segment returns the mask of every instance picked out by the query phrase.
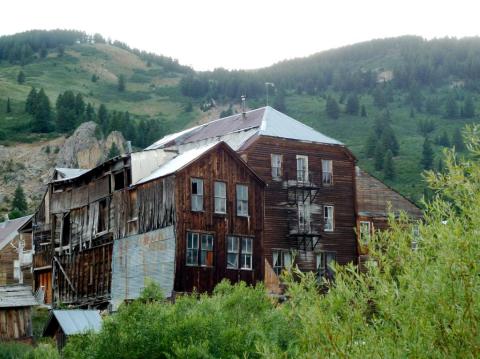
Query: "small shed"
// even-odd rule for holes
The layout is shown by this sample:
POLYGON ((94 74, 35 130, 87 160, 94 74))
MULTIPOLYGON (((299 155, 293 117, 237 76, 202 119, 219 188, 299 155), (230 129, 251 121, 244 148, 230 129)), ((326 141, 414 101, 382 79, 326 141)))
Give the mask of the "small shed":
POLYGON ((99 332, 101 328, 102 322, 99 310, 88 310, 74 309, 72 310, 52 310, 44 330, 43 336, 54 337, 57 343, 58 349, 62 349, 65 346, 68 336, 75 335, 80 335, 90 331, 99 332))
POLYGON ((34 297, 30 286, 24 285, 9 285, 5 286, 0 286, 0 341, 15 340, 30 342, 32 339, 32 330, 31 307, 38 304, 34 297))

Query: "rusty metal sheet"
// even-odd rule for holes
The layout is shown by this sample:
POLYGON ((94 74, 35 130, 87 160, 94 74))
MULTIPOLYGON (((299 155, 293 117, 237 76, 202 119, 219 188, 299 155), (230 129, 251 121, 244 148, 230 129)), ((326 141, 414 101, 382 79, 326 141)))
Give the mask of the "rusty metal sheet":
POLYGON ((111 300, 114 311, 125 299, 134 299, 139 296, 150 279, 159 284, 162 289, 165 296, 170 296, 172 292, 174 283, 175 255, 175 237, 174 226, 169 226, 161 229, 116 240, 114 243, 112 269, 112 285, 111 300))

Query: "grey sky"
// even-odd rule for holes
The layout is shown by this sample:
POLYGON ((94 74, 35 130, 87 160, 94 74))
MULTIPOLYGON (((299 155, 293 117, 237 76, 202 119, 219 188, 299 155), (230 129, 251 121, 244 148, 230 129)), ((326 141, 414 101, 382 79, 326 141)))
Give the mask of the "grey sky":
POLYGON ((409 34, 428 38, 449 36, 456 37, 480 35, 479 18, 480 2, 474 0, 438 1, 406 0, 401 1, 377 0, 296 0, 292 1, 272 0, 244 0, 240 1, 218 0, 189 1, 185 0, 168 1, 154 0, 120 0, 114 1, 94 0, 13 0, 1 5, 0 36, 33 29, 47 29, 62 28, 83 30, 89 33, 99 32, 106 37, 125 42, 133 47, 177 58, 182 63, 192 66, 198 70, 212 69, 217 67, 250 69, 266 66, 284 59, 305 56, 319 51, 367 40, 409 34))

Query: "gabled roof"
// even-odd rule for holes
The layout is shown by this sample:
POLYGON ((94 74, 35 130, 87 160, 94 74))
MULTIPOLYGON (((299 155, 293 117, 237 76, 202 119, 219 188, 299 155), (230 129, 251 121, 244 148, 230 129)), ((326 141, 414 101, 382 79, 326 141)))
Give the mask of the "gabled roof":
POLYGON ((222 141, 216 141, 218 142, 213 142, 198 148, 191 149, 180 154, 162 164, 161 166, 149 175, 139 180, 136 184, 140 184, 173 174, 183 169, 213 149, 218 147, 222 147, 244 166, 245 166, 252 175, 260 182, 264 185, 264 182, 240 157, 228 144, 222 141))
POLYGON ((211 139, 225 140, 228 144, 229 141, 221 137, 237 133, 240 134, 249 131, 249 135, 244 141, 254 135, 267 136, 334 145, 343 145, 341 142, 327 136, 304 124, 268 106, 246 112, 245 119, 242 114, 237 114, 216 120, 176 133, 168 135, 146 148, 148 150, 186 144, 211 139))
POLYGON ((398 215, 400 211, 406 212, 410 217, 419 218, 423 215, 421 210, 412 202, 379 180, 358 167, 356 167, 356 185, 357 207, 359 215, 371 217, 387 217, 390 203, 392 212, 398 215))
POLYGON ((32 216, 28 214, 28 216, 21 217, 16 219, 8 220, 0 223, 0 250, 4 248, 10 241, 14 239, 17 234, 19 229, 26 223, 30 220, 32 216))
POLYGON ((99 332, 101 329, 102 321, 99 310, 88 310, 75 309, 71 310, 52 310, 48 321, 44 331, 44 335, 51 335, 54 327, 55 320, 66 335, 73 335, 85 333, 89 331, 99 332))
POLYGON ((0 286, 0 308, 25 307, 33 306, 39 304, 35 299, 32 293, 31 287, 27 285, 18 284, 14 285, 0 286))

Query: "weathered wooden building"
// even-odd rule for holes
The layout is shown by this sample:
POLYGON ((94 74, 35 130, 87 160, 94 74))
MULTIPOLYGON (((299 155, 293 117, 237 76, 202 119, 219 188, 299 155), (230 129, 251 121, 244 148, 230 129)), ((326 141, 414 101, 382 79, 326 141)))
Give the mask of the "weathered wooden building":
POLYGON ((325 272, 329 263, 334 260, 341 264, 357 261, 355 190, 355 158, 343 144, 267 106, 259 109, 213 121, 175 134, 169 135, 150 146, 147 150, 162 148, 168 150, 182 152, 194 147, 220 141, 226 141, 267 184, 265 191, 264 245, 264 276, 268 286, 273 290, 278 290, 278 274, 293 261, 303 270, 325 272))
POLYGON ((262 253, 263 213, 263 182, 226 143, 216 142, 180 153, 168 150, 158 149, 117 157, 87 171, 73 171, 58 170, 34 219, 34 236, 35 252, 34 267, 36 288, 50 282, 53 305, 61 303, 82 307, 92 306, 99 307, 112 303, 115 307, 124 300, 136 298, 149 280, 159 283, 168 297, 174 292, 211 291, 218 282, 225 278, 235 281, 243 280, 251 284, 263 279, 262 253))
POLYGON ((31 307, 38 305, 32 293, 31 287, 27 285, 17 284, 13 285, 0 286, 0 342, 11 340, 16 340, 20 341, 31 342, 32 338, 32 328, 31 307))
POLYGON ((31 224, 31 215, 11 220, 7 219, 0 223, 0 285, 19 284, 32 284, 32 247, 31 224))

